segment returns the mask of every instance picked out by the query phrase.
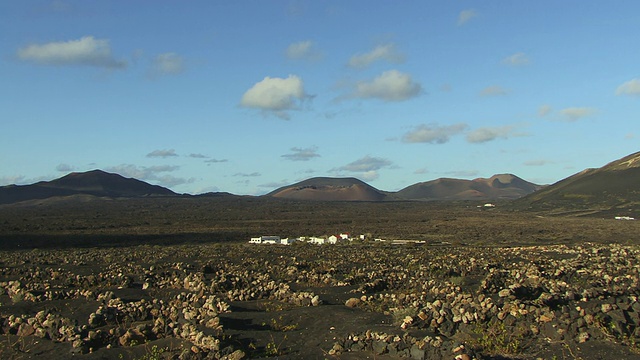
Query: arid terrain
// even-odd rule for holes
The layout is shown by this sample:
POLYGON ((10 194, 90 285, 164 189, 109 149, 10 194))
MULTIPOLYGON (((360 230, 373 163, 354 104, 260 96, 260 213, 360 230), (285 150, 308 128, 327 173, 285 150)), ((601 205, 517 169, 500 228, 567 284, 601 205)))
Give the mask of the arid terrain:
POLYGON ((310 202, 222 195, 184 198, 98 199, 60 198, 0 207, 0 290, 1 358, 37 358, 162 359, 166 358, 397 359, 466 359, 477 358, 570 359, 639 358, 640 320, 639 287, 640 223, 613 219, 613 212, 586 216, 549 216, 545 213, 511 211, 505 203, 486 209, 476 202, 310 202), (277 235, 284 237, 340 234, 367 234, 369 238, 421 240, 423 244, 394 245, 370 240, 320 246, 300 243, 289 246, 247 244, 250 236, 277 235))

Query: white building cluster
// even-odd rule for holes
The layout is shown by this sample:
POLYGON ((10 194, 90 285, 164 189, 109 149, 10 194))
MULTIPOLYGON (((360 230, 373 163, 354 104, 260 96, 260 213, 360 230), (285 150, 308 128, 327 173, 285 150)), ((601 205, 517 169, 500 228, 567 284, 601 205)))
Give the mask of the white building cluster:
MULTIPOLYGON (((286 238, 282 238, 279 236, 268 236, 252 237, 249 242, 253 244, 273 244, 290 245, 295 242, 301 242, 320 245, 327 244, 336 244, 340 242, 351 241, 355 240, 347 233, 341 233, 338 235, 333 235, 326 237, 308 237, 286 238)), ((365 235, 360 235, 359 237, 360 241, 365 239, 365 235)))

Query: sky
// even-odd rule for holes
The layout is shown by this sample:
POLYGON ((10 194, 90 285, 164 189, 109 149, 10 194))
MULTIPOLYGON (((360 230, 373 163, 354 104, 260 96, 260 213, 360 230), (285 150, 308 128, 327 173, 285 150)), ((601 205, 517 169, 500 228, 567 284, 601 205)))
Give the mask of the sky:
POLYGON ((423 1, 107 1, 36 0, 0 2, 0 185, 25 184, 58 178, 69 173, 100 169, 190 194, 221 191, 242 195, 258 195, 313 177, 355 177, 381 190, 396 191, 413 184, 444 177, 467 179, 510 173, 536 184, 551 184, 587 168, 594 168, 640 150, 640 63, 639 59, 640 3, 636 0, 608 2, 576 0, 500 1, 443 0, 423 1))

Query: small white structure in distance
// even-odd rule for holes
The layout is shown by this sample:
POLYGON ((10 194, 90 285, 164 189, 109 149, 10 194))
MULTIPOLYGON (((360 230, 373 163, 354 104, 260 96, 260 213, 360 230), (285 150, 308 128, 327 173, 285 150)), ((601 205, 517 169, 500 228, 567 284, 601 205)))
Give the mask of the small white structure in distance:
POLYGON ((616 216, 615 219, 618 220, 635 220, 635 218, 627 216, 616 216))
POLYGON ((249 243, 258 244, 277 244, 281 243, 281 240, 279 236, 260 236, 262 237, 252 238, 250 239, 249 243))

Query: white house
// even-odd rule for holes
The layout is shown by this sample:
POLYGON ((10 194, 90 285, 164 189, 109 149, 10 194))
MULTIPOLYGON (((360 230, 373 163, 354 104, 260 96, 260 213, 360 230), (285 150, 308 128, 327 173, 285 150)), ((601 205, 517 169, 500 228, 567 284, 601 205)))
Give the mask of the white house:
POLYGON ((280 244, 281 240, 279 236, 263 236, 259 237, 254 237, 250 239, 249 243, 258 244, 280 244))
POLYGON ((294 238, 284 238, 280 240, 280 244, 285 245, 290 245, 298 240, 294 238))
POLYGON ((339 236, 340 239, 345 240, 350 240, 350 235, 347 233, 340 233, 339 236))
POLYGON ((327 242, 330 244, 336 244, 338 241, 338 237, 334 236, 336 235, 332 235, 328 237, 327 242))
POLYGON ((314 237, 310 237, 308 242, 312 244, 322 245, 326 242, 324 238, 314 237))
POLYGON ((258 244, 262 243, 262 238, 260 237, 252 237, 249 242, 249 243, 258 244))

